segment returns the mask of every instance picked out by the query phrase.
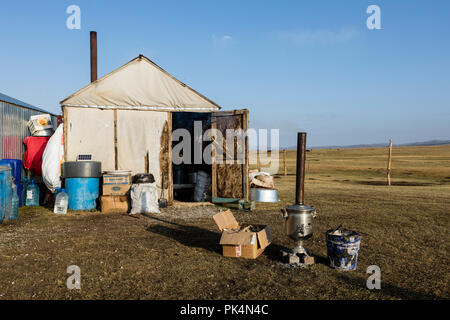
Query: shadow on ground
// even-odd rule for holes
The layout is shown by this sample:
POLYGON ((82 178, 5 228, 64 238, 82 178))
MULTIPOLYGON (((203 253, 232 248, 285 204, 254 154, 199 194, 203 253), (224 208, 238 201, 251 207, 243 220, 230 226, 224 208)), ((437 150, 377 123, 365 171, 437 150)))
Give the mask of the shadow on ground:
MULTIPOLYGON (((382 280, 381 283, 381 289, 378 290, 374 289, 373 291, 374 293, 378 292, 383 295, 387 294, 394 298, 398 299, 407 300, 443 300, 444 298, 440 297, 430 294, 419 292, 409 289, 403 288, 387 283, 382 280)), ((357 288, 366 287, 366 279, 352 277, 346 272, 339 272, 336 274, 336 278, 352 286, 357 288)))
MULTIPOLYGON (((271 243, 266 249, 263 254, 270 260, 271 260, 275 262, 280 262, 284 263, 282 256, 282 251, 288 251, 293 248, 289 248, 275 243, 271 243)), ((315 259, 315 264, 322 264, 330 268, 329 265, 328 258, 323 256, 313 255, 315 259)))
POLYGON ((221 247, 219 244, 220 234, 218 233, 194 226, 186 225, 182 225, 175 222, 169 221, 148 215, 144 214, 147 218, 162 222, 163 224, 151 225, 147 229, 147 231, 167 237, 177 241, 183 245, 189 247, 194 247, 203 249, 220 254, 222 253, 221 247), (165 225, 164 224, 170 224, 172 227, 165 225))

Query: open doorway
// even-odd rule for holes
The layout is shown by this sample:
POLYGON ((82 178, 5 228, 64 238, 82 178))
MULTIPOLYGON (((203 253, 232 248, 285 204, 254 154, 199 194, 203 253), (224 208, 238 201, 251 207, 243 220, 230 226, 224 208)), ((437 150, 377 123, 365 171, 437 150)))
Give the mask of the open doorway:
POLYGON ((174 199, 178 201, 187 202, 211 201, 211 187, 212 165, 206 163, 203 157, 204 149, 212 142, 203 140, 204 132, 211 128, 211 113, 183 112, 172 112, 172 137, 177 129, 185 129, 189 134, 189 139, 187 141, 181 141, 187 136, 183 136, 177 141, 172 141, 173 158, 183 159, 182 163, 172 161, 173 183, 173 187, 174 199), (175 146, 183 142, 185 147, 181 149, 175 146), (197 182, 202 185, 196 188, 197 182), (190 151, 187 149, 190 144, 190 151), (201 139, 201 144, 198 139, 201 139))

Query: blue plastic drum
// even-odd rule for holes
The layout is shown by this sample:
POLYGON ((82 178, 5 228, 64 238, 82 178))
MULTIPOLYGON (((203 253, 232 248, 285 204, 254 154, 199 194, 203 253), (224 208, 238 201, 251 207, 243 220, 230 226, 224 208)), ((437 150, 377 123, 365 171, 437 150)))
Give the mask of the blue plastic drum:
POLYGON ((7 165, 11 167, 11 174, 17 187, 17 191, 19 198, 19 206, 22 206, 22 195, 23 191, 22 176, 22 162, 21 160, 13 159, 2 159, 4 160, 0 160, 0 166, 5 165, 7 165))
POLYGON ((91 210, 97 208, 97 200, 99 196, 99 178, 65 178, 65 189, 67 194, 69 195, 68 208, 72 210, 91 210))
POLYGON ((339 229, 331 229, 326 232, 327 253, 330 264, 330 267, 337 269, 346 270, 355 270, 357 265, 358 256, 358 252, 360 247, 361 236, 357 232, 349 230, 339 229))
POLYGON ((12 190, 11 170, 10 166, 0 165, 0 224, 4 219, 9 217, 11 209, 11 196, 12 190))

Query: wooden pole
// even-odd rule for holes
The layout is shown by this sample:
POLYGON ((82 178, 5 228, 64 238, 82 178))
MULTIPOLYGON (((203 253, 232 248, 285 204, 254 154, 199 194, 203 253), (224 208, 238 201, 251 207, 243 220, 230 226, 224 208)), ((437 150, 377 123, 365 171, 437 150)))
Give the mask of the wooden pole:
POLYGON ((118 127, 117 122, 118 116, 117 109, 114 109, 114 143, 115 165, 115 170, 117 170, 119 169, 118 162, 118 127))
POLYGON ((283 150, 284 166, 284 176, 287 176, 287 166, 286 153, 286 149, 283 150))
POLYGON ((257 167, 259 173, 261 170, 260 162, 259 153, 259 148, 257 151, 257 167))
POLYGON ((389 146, 388 157, 387 172, 387 176, 388 186, 391 186, 391 166, 392 148, 392 139, 390 139, 389 146))

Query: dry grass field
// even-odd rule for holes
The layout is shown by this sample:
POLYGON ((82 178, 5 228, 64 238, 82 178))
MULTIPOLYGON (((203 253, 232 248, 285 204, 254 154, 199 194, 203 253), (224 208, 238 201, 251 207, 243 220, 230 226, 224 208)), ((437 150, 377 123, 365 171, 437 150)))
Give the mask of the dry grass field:
POLYGON ((274 241, 257 260, 222 258, 219 243, 220 233, 210 216, 222 209, 211 205, 199 206, 179 204, 159 214, 143 215, 138 219, 122 214, 102 214, 98 212, 71 212, 64 216, 56 216, 47 208, 20 208, 20 220, 0 227, 0 299, 289 299, 450 299, 450 261, 448 253, 450 249, 450 146, 430 147, 394 147, 392 163, 392 187, 386 186, 386 149, 352 149, 314 150, 307 155, 306 203, 322 210, 314 222, 314 236, 305 244, 317 258, 317 263, 309 268, 288 268, 280 262, 280 249, 294 245, 284 234, 280 208, 293 203, 295 188, 295 151, 288 151, 288 176, 276 175, 275 183, 280 192, 281 202, 273 204, 257 204, 257 210, 252 212, 234 211, 237 221, 270 225, 274 241), (340 225, 363 233, 357 271, 341 272, 328 267, 324 231, 340 225), (366 270, 369 265, 378 265, 381 269, 381 290, 370 291, 366 287, 366 270), (78 265, 81 269, 81 290, 67 290, 66 284, 68 265, 78 265))

